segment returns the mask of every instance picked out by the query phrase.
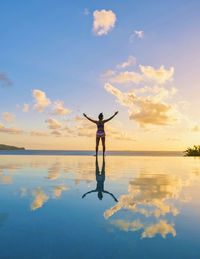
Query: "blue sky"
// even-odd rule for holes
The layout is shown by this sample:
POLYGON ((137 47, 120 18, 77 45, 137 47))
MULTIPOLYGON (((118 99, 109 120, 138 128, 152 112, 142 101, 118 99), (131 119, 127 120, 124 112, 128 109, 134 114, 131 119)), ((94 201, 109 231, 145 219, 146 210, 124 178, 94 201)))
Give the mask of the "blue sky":
MULTIPOLYGON (((173 66, 175 71, 173 83, 178 90, 176 101, 185 101, 189 102, 187 113, 191 120, 195 120, 199 115, 199 102, 198 98, 199 88, 199 78, 200 54, 199 50, 200 38, 199 34, 200 24, 199 12, 200 8, 200 2, 196 0, 190 1, 77 1, 58 1, 5 1, 0 4, 0 71, 6 74, 13 83, 12 87, 0 87, 1 98, 0 111, 16 114, 16 126, 29 130, 35 126, 45 129, 45 114, 39 114, 31 108, 28 115, 16 108, 16 104, 21 106, 25 103, 33 104, 32 90, 37 89, 45 92, 52 101, 60 100, 64 101, 65 106, 73 112, 67 116, 72 119, 75 115, 85 112, 95 116, 102 111, 108 116, 116 110, 120 110, 119 121, 126 124, 126 128, 130 131, 135 129, 136 125, 129 120, 126 108, 118 104, 114 98, 104 88, 104 81, 101 76, 105 71, 115 69, 116 65, 126 61, 129 56, 134 56, 139 64, 146 66, 152 66, 157 69, 163 64, 167 70, 173 66), (96 36, 92 30, 94 18, 93 14, 94 10, 111 10, 116 16, 115 26, 106 35, 96 36), (142 39, 134 36, 132 43, 129 39, 135 30, 141 30, 145 33, 142 39), (89 14, 83 14, 86 7, 89 14)), ((139 71, 139 67, 135 67, 133 71, 139 71)), ((6 133, 1 133, 3 138, 6 133)), ((124 87, 125 91, 129 88, 124 87)))

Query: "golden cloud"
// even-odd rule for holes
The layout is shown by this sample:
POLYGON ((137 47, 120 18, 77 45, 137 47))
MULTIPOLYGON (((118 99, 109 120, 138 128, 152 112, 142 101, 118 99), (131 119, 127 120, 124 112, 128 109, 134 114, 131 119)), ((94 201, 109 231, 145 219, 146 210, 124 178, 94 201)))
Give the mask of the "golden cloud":
POLYGON ((171 233, 174 236, 176 236, 176 232, 173 226, 175 225, 173 224, 169 224, 164 220, 160 220, 157 224, 153 224, 147 227, 145 230, 142 234, 142 238, 148 237, 151 238, 155 236, 156 234, 160 233, 163 238, 165 238, 167 234, 171 233))
POLYGON ((50 99, 47 98, 45 92, 44 92, 40 90, 35 89, 34 91, 33 89, 33 96, 35 100, 35 104, 33 108, 39 111, 40 113, 43 112, 44 109, 51 104, 51 103, 50 99))
POLYGON ((57 120, 53 118, 50 118, 44 121, 47 123, 48 123, 48 125, 49 129, 53 129, 53 130, 62 128, 62 126, 57 120))
POLYGON ((54 191, 54 198, 60 198, 61 196, 62 191, 70 189, 68 187, 62 186, 55 186, 54 191))
POLYGON ((70 113, 71 111, 63 107, 64 103, 63 101, 56 101, 58 102, 54 102, 54 115, 61 115, 70 113))
POLYGON ((25 132, 20 129, 16 127, 5 127, 4 125, 0 123, 0 132, 10 134, 22 134, 25 132))
POLYGON ((41 190, 39 186, 38 188, 37 188, 33 190, 32 191, 33 196, 35 196, 35 200, 31 203, 31 210, 35 210, 43 206, 44 203, 47 202, 48 198, 49 200, 49 196, 46 195, 42 189, 41 190))
POLYGON ((178 117, 175 108, 171 105, 164 103, 163 99, 167 98, 175 93, 175 89, 173 88, 170 90, 165 89, 162 87, 149 87, 140 89, 140 90, 136 89, 132 89, 132 91, 126 93, 122 93, 122 92, 111 85, 111 84, 107 83, 104 87, 107 91, 116 96, 119 102, 123 105, 129 107, 129 118, 136 121, 140 126, 144 128, 148 125, 170 125, 178 122, 178 117), (154 95, 140 96, 147 91, 151 92, 154 95))

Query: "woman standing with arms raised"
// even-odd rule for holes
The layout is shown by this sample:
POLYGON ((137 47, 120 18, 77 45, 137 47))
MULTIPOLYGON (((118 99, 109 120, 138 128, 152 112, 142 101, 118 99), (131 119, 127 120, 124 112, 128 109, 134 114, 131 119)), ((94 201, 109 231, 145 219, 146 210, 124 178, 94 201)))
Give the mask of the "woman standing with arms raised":
POLYGON ((103 114, 104 113, 100 113, 98 117, 99 120, 97 121, 90 118, 84 113, 83 114, 88 120, 96 124, 97 125, 96 140, 96 158, 98 155, 98 148, 100 139, 101 139, 103 148, 103 158, 105 155, 105 137, 106 135, 104 129, 104 124, 109 121, 113 118, 118 114, 118 111, 114 113, 114 115, 109 118, 105 120, 104 121, 103 114))

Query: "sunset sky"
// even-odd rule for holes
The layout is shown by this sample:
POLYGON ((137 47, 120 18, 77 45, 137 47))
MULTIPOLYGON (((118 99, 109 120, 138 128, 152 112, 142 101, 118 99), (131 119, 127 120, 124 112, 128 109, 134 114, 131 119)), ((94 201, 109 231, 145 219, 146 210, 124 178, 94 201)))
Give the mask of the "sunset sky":
POLYGON ((118 115, 106 125, 107 143, 107 150, 182 150, 194 144, 200 144, 200 106, 199 102, 200 90, 200 15, 200 0, 174 0, 162 1, 158 0, 80 1, 54 1, 48 0, 38 1, 18 1, 8 0, 0 3, 0 136, 0 144, 23 146, 29 149, 69 149, 88 150, 94 148, 95 142, 96 125, 90 123, 82 116, 83 111, 95 119, 101 111, 106 119, 116 111, 120 111, 118 115))

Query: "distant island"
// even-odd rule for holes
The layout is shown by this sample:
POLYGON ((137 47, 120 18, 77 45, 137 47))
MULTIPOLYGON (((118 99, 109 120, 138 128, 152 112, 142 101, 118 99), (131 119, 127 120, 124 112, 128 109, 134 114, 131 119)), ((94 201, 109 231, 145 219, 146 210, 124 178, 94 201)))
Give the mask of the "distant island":
POLYGON ((18 147, 12 146, 1 144, 0 145, 0 150, 25 150, 25 148, 23 147, 18 147))

